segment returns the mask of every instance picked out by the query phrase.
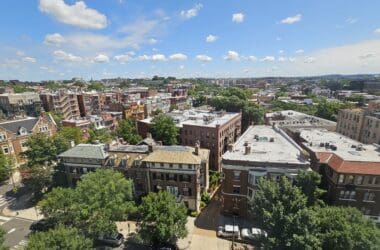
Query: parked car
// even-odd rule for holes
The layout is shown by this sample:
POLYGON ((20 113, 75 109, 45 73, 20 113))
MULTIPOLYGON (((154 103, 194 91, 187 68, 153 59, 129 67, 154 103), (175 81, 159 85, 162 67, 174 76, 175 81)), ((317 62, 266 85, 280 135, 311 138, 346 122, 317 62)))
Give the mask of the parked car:
POLYGON ((235 226, 231 225, 226 225, 224 226, 219 226, 217 232, 217 236, 219 237, 230 238, 234 237, 239 238, 240 234, 239 228, 236 224, 235 226))
POLYGON ((242 239, 251 240, 256 240, 263 236, 266 237, 267 237, 267 233, 263 230, 259 228, 255 228, 247 229, 249 228, 245 228, 241 230, 241 237, 242 239))
POLYGON ((97 240, 98 242, 99 243, 107 245, 116 247, 121 245, 122 244, 124 240, 124 236, 122 234, 118 233, 113 233, 115 234, 108 234, 100 236, 99 236, 97 240))
POLYGON ((30 229, 32 232, 39 231, 48 231, 50 229, 54 228, 55 224, 51 219, 45 219, 47 218, 37 221, 33 222, 30 227, 30 229))

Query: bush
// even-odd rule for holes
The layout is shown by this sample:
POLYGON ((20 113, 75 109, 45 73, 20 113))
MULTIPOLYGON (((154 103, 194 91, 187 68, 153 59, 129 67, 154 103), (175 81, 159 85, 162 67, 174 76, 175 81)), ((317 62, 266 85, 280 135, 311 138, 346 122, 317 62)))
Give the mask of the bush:
POLYGON ((202 210, 206 205, 206 203, 202 201, 200 203, 200 209, 202 210))
POLYGON ((191 217, 197 217, 198 216, 198 212, 196 211, 191 211, 190 214, 191 217))
POLYGON ((209 183, 210 181, 210 187, 212 188, 216 187, 219 183, 221 177, 219 172, 213 172, 215 171, 211 172, 210 170, 209 183))
POLYGON ((201 201, 207 204, 210 202, 211 198, 210 194, 206 192, 203 192, 201 195, 201 201))

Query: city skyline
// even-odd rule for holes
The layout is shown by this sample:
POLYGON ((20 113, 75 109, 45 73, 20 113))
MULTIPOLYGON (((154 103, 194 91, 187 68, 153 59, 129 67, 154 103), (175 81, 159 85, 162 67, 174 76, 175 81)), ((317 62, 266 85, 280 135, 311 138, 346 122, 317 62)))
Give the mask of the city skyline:
POLYGON ((42 80, 51 79, 65 79, 75 77, 91 78, 134 77, 150 77, 154 75, 182 77, 253 77, 276 76, 305 76, 331 74, 362 74, 379 73, 380 61, 380 21, 376 10, 380 8, 380 2, 366 1, 305 1, 298 0, 281 2, 275 1, 185 1, 187 2, 145 0, 136 2, 128 0, 99 1, 95 0, 77 1, 62 0, 14 1, 7 0, 3 2, 2 14, 0 18, 3 35, 0 41, 0 79, 42 80))

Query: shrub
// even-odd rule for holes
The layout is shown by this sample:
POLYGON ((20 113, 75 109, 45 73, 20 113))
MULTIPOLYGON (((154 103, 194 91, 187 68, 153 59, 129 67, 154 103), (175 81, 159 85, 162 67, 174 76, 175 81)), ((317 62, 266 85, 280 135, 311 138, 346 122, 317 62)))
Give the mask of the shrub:
POLYGON ((211 198, 210 194, 207 192, 203 192, 201 195, 201 201, 207 204, 210 202, 211 198))

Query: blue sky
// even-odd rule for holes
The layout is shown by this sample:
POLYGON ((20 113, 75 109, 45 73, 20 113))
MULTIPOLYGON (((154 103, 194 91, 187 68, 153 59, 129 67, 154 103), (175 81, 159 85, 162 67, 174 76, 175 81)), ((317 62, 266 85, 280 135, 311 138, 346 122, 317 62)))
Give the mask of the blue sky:
POLYGON ((296 76, 330 74, 380 73, 380 1, 370 0, 261 0, 218 0, 196 1, 161 0, 87 0, 83 1, 67 0, 2 0, 0 12, 0 79, 44 80, 49 79, 65 79, 73 77, 93 78, 130 77, 150 77, 154 75, 185 77, 250 77, 273 76, 296 76))

